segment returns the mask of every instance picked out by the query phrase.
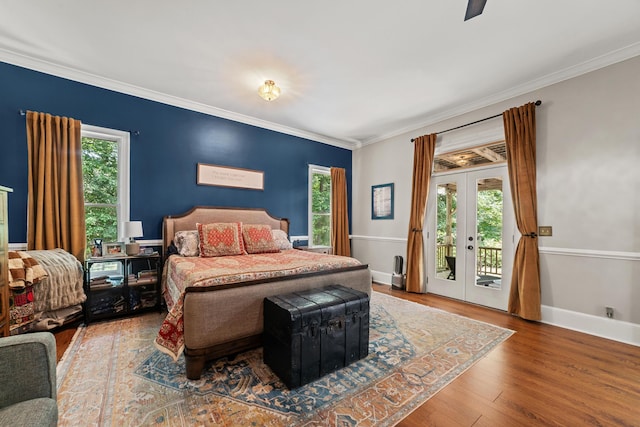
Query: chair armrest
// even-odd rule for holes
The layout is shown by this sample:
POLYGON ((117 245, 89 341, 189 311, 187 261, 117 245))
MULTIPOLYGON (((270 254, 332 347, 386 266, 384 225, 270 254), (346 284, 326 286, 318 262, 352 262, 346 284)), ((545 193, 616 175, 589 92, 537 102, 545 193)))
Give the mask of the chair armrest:
POLYGON ((49 332, 37 332, 27 334, 0 338, 0 372, 2 372, 2 380, 0 384, 0 408, 31 399, 45 397, 56 399, 56 345, 54 336, 49 332))

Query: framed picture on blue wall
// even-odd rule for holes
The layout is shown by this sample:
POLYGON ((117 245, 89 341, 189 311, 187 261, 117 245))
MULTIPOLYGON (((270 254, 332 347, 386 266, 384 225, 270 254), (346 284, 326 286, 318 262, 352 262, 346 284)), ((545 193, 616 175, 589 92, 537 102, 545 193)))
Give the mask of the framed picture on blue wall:
POLYGON ((386 219, 394 219, 394 184, 392 183, 377 185, 372 186, 371 201, 371 220, 386 219))

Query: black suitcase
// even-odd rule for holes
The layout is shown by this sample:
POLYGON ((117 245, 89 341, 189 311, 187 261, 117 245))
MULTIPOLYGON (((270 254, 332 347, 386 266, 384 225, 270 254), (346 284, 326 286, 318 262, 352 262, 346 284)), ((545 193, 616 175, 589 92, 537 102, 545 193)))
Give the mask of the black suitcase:
POLYGON ((333 285, 319 289, 264 298, 264 314, 263 353, 264 361, 290 389, 301 386, 363 358, 368 355, 369 328, 369 297, 366 293, 338 285, 333 285))

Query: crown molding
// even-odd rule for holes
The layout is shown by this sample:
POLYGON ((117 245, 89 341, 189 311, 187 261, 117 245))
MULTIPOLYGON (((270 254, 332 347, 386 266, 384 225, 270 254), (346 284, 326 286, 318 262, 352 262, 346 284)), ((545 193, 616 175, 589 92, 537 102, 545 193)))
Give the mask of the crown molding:
POLYGON ((333 138, 323 135, 290 127, 181 98, 103 77, 0 48, 0 61, 63 78, 138 97, 258 127, 350 150, 354 150, 365 146, 418 130, 455 117, 561 82, 640 55, 640 41, 576 65, 566 68, 512 88, 431 116, 425 121, 382 135, 362 140, 333 138))
POLYGON ((430 126, 445 120, 449 119, 531 92, 605 67, 640 55, 640 41, 613 51, 564 69, 546 75, 542 77, 525 83, 482 99, 465 104, 431 116, 423 122, 414 125, 410 125, 387 134, 367 139, 361 142, 362 147, 430 126))
POLYGON ((290 127, 197 102, 151 90, 119 81, 107 78, 43 60, 31 57, 0 48, 0 61, 47 74, 133 96, 222 118, 314 141, 341 148, 352 150, 360 146, 360 141, 354 140, 341 140, 312 132, 290 127))

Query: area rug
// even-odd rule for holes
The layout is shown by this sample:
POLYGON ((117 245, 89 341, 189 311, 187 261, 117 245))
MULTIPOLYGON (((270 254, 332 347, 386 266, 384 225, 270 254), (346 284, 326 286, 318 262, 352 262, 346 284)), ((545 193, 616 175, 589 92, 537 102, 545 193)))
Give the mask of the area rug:
POLYGON ((512 331, 383 294, 373 291, 371 300, 369 357, 298 389, 288 390, 262 361, 262 348, 242 353, 233 358, 222 358, 207 365, 201 379, 194 382, 186 378, 183 356, 176 363, 168 356, 154 349, 153 340, 163 319, 162 314, 154 313, 81 327, 58 366, 59 426, 216 426, 385 426, 394 425, 510 336, 512 331))

